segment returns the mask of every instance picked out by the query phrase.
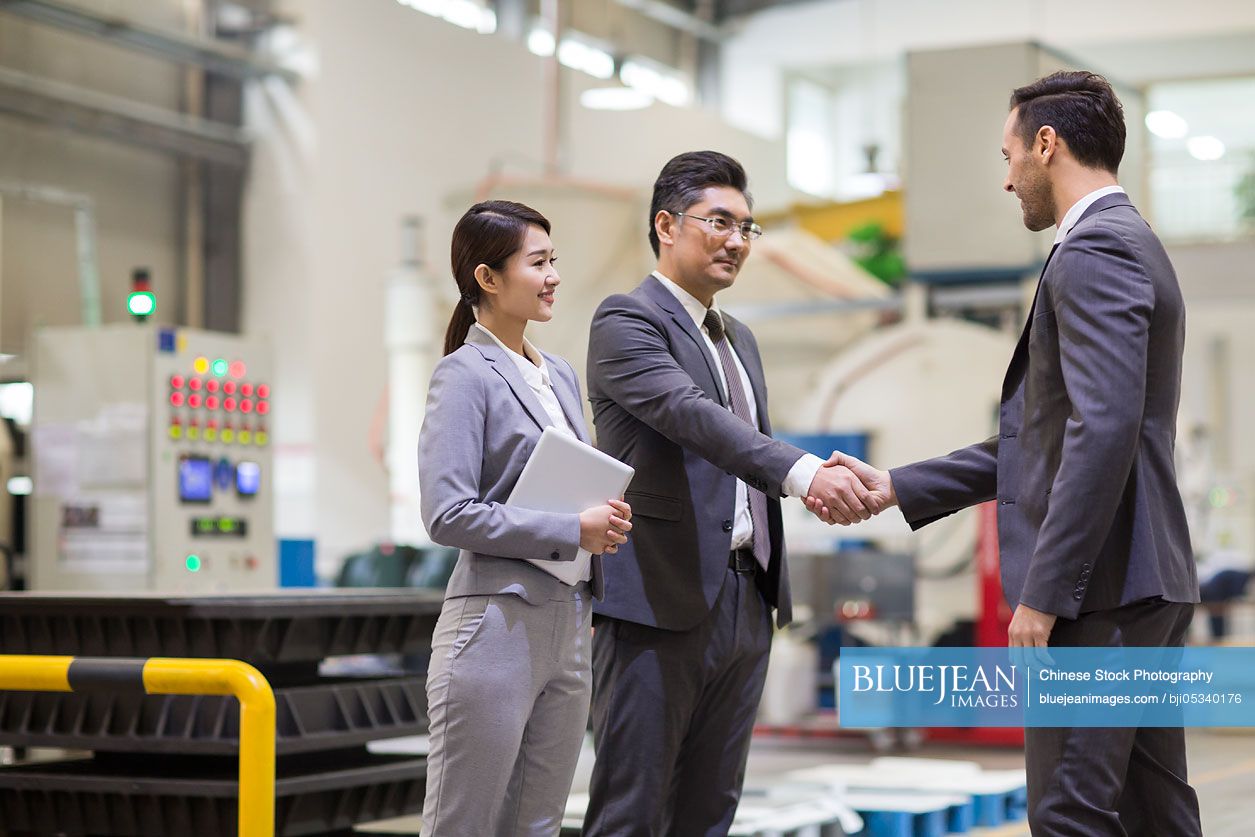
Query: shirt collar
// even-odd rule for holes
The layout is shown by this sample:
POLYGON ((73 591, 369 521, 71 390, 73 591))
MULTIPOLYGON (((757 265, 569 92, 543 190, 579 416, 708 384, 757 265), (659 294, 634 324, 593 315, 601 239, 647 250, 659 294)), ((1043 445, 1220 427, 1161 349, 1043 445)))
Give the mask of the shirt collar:
MULTIPOLYGON (((703 328, 708 309, 705 305, 676 283, 655 269, 652 274, 681 304, 699 329, 703 328)), ((711 310, 715 310, 722 317, 722 313, 719 309, 716 302, 712 301, 711 310)))
POLYGON ((476 322, 472 327, 478 329, 501 348, 520 371, 528 385, 534 388, 541 386, 551 386, 549 370, 542 354, 525 337, 523 342, 524 355, 520 355, 513 350, 505 346, 503 342, 487 328, 476 322))
POLYGON ((1126 191, 1119 185, 1113 185, 1096 190, 1088 194, 1075 203, 1068 211, 1059 224, 1054 244, 1059 244, 1064 240, 1078 222, 1086 210, 1095 202, 1105 196, 1126 191))

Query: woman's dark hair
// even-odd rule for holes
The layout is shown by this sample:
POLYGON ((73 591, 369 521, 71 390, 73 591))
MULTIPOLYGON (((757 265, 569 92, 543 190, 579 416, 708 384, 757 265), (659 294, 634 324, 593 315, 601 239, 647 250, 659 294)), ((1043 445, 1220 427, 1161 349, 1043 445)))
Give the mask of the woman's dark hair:
POLYGON ((1116 174, 1125 151, 1126 129, 1122 106, 1108 81, 1100 75, 1085 71, 1059 71, 1013 91, 1010 101, 1010 109, 1018 109, 1016 127, 1026 147, 1030 148, 1041 126, 1050 125, 1082 165, 1116 174))
POLYGON ((685 152, 673 158, 663 168, 654 184, 649 221, 649 241, 656 257, 660 255, 660 244, 655 225, 655 219, 660 211, 683 212, 700 200, 705 189, 711 187, 730 187, 743 193, 751 207, 752 199, 747 190, 747 177, 744 169, 738 161, 722 153, 713 151, 685 152))
POLYGON ((517 202, 493 200, 475 204, 463 215, 454 228, 451 246, 451 267, 460 297, 447 329, 444 345, 444 355, 450 354, 461 346, 475 320, 473 306, 479 303, 481 290, 475 276, 475 270, 481 263, 496 271, 503 270, 508 259, 522 247, 529 226, 539 226, 547 234, 551 232, 550 222, 536 210, 517 202))

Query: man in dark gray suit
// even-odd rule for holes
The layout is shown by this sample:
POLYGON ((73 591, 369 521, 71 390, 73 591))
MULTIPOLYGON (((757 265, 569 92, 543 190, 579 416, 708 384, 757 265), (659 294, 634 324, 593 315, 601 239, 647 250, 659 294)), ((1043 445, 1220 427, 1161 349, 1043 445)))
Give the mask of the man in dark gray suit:
MULTIPOLYGON (((1034 232, 1057 226, 1055 242, 1003 385, 998 436, 946 456, 881 473, 839 456, 874 488, 873 506, 898 503, 913 529, 969 506, 997 499, 1003 590, 1014 611, 1008 643, 1029 650, 1051 646, 1182 646, 1198 594, 1197 574, 1173 466, 1185 319, 1178 279, 1162 245, 1115 180, 1126 140, 1122 107, 1106 80, 1087 72, 1059 72, 1013 92, 1002 147, 1010 169, 1003 188, 1020 198, 1025 225, 1034 232)), ((1034 835, 1201 835, 1196 794, 1187 781, 1185 742, 1180 728, 1038 728, 1026 730, 1030 825, 1034 835)))
POLYGON ((780 514, 780 496, 822 495, 840 523, 866 519, 865 489, 853 473, 772 438, 763 368, 751 330, 717 309, 715 293, 732 285, 761 230, 752 219, 744 169, 728 156, 709 151, 683 154, 668 162, 654 185, 649 237, 658 260, 657 270, 630 294, 611 296, 599 307, 591 327, 587 377, 599 447, 637 469, 625 498, 633 507, 633 537, 605 567, 605 599, 595 606, 593 717, 596 756, 585 837, 668 834, 684 837, 726 835, 738 804, 753 721, 762 692, 771 637, 771 608, 782 627, 792 618, 780 514))

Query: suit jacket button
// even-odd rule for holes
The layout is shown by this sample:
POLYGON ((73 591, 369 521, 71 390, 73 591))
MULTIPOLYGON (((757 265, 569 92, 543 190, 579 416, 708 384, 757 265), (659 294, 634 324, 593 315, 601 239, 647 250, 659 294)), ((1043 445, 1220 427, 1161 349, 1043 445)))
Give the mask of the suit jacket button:
POLYGON ((555 560, 560 560, 561 557, 560 552, 556 551, 551 553, 551 559, 557 561, 555 560))
POLYGON ((1073 596, 1074 600, 1081 601, 1083 598, 1083 594, 1080 592, 1076 592, 1073 596))
POLYGON ((722 530, 725 532, 729 532, 733 531, 733 520, 724 520, 722 524, 722 530))

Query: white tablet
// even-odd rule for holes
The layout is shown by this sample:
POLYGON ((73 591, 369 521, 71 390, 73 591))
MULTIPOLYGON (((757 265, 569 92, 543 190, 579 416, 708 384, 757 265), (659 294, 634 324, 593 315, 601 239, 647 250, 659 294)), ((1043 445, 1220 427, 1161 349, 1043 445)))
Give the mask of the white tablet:
MULTIPOLYGON (((550 427, 544 430, 508 499, 506 504, 534 510, 562 513, 578 513, 622 496, 634 475, 634 469, 570 435, 550 427)), ((537 560, 530 562, 568 584, 575 585, 586 572, 588 561, 556 561, 537 560)))

